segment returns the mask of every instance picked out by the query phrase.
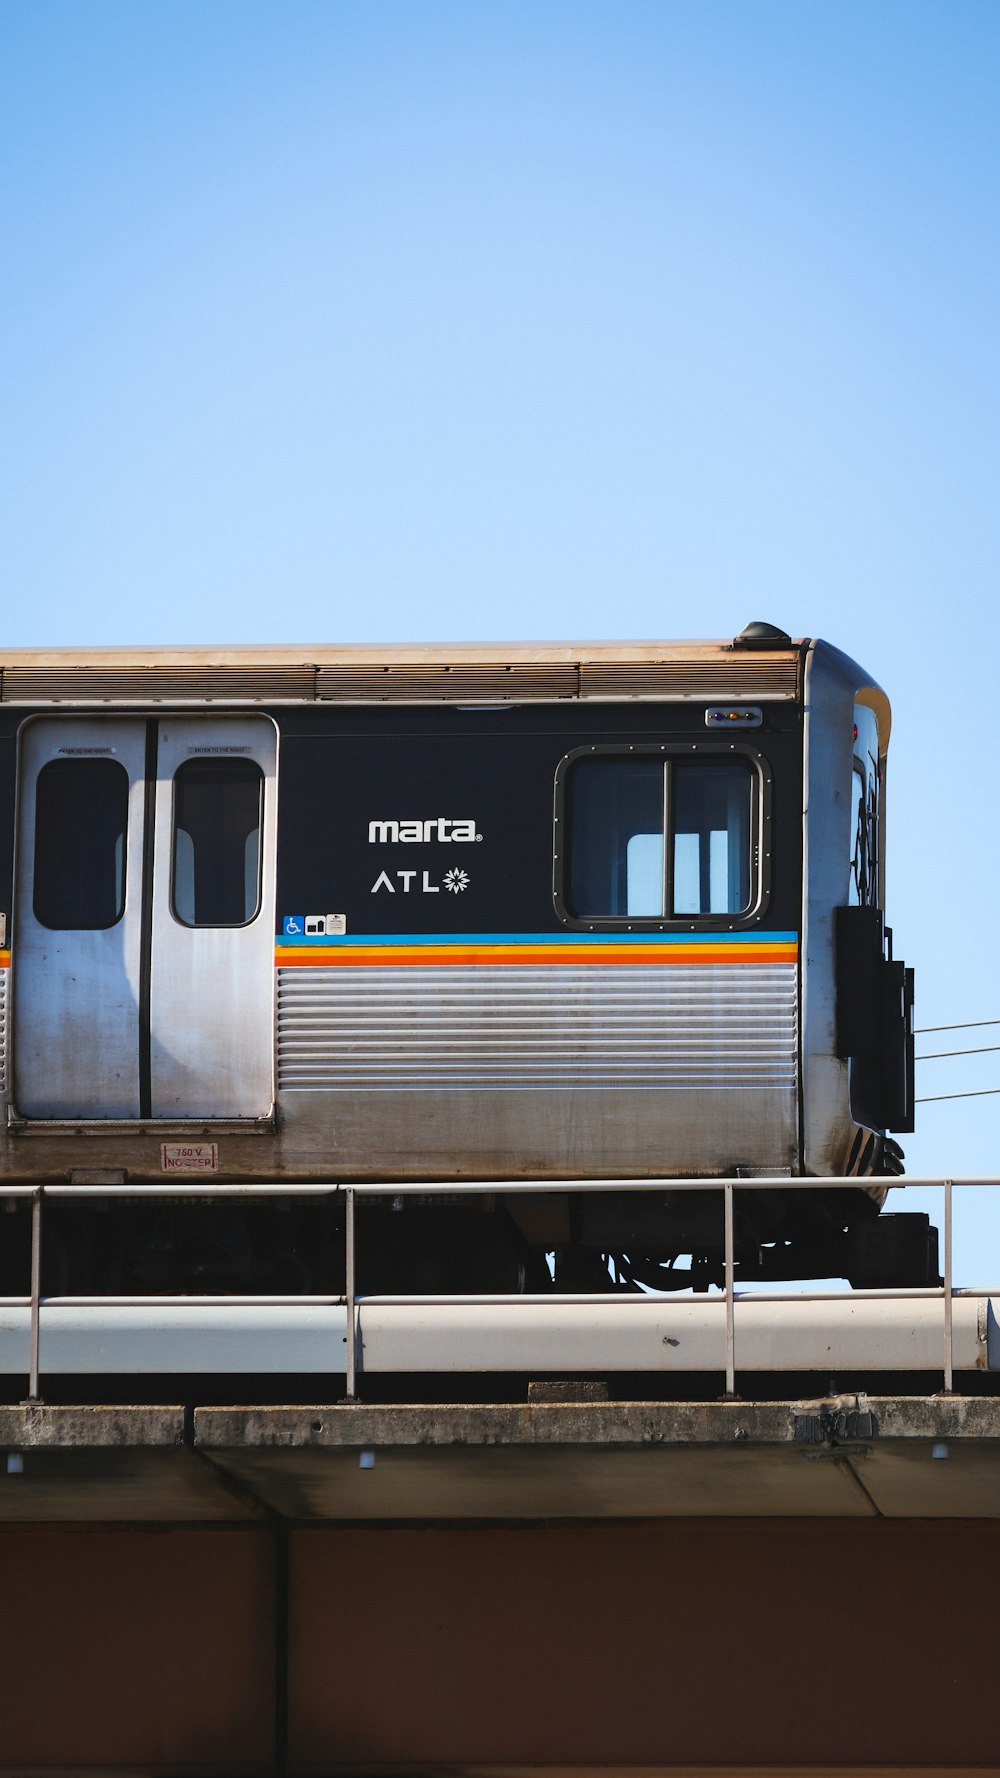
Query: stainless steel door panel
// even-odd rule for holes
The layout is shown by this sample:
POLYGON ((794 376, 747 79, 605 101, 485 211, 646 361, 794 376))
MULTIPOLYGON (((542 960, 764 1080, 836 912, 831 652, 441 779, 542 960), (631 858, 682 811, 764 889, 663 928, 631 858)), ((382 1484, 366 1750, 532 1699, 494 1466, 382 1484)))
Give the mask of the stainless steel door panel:
POLYGON ((150 1003, 151 1112, 154 1117, 263 1117, 270 1111, 273 1099, 273 1058, 274 893, 276 729, 266 717, 196 718, 161 718, 159 730, 152 906, 152 961, 150 1003), (173 909, 172 867, 176 772, 189 760, 229 757, 256 762, 263 776, 263 815, 260 838, 260 892, 257 912, 247 924, 224 926, 185 925, 173 909))
POLYGON ((29 722, 22 735, 16 890, 12 939, 14 1105, 20 1115, 36 1118, 127 1118, 139 1116, 139 995, 144 811, 145 726, 141 721, 95 719, 55 720, 29 722), (124 871, 124 912, 114 925, 98 930, 51 929, 35 916, 36 797, 39 774, 50 761, 89 757, 115 759, 129 775, 128 808, 124 871))

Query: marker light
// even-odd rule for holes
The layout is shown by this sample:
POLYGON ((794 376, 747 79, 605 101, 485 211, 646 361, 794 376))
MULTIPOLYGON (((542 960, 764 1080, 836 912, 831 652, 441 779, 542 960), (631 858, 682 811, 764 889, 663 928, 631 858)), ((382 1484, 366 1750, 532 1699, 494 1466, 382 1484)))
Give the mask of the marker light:
POLYGON ((742 706, 710 706, 705 711, 705 725, 710 728, 724 727, 745 729, 761 727, 762 721, 762 711, 760 707, 742 706))

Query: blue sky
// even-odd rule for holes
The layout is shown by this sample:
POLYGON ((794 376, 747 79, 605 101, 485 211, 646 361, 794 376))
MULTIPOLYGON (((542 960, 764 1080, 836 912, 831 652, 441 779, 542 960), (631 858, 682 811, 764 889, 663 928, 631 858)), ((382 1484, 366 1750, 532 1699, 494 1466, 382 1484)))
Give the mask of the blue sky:
MULTIPOLYGON (((1000 845, 992 816, 1000 438, 1000 9, 991 1, 509 0, 241 0, 8 0, 0 12, 0 451, 6 645, 730 636, 753 616, 834 641, 869 665, 894 699, 889 892, 898 950, 918 967, 918 1024, 1000 1016, 1000 983, 990 886, 1000 874, 1000 845)), ((999 1167, 1000 1097, 927 1106, 907 1150, 913 1170, 987 1173, 999 1167)), ((1000 1055, 923 1065, 922 1092, 1000 1085, 1000 1055)), ((1000 1278, 1000 1214, 966 1252, 1000 1278)))

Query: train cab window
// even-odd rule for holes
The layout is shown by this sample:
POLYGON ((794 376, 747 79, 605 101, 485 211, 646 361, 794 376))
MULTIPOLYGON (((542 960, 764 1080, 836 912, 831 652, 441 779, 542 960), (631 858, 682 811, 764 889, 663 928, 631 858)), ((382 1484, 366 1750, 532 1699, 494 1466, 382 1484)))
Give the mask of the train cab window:
POLYGON ((568 782, 568 810, 570 841, 567 904, 575 916, 662 916, 663 898, 664 770, 662 761, 605 757, 581 761, 572 769, 568 782))
POLYGON ((851 852, 847 904, 854 906, 877 906, 879 902, 879 834, 881 781, 877 719, 873 710, 865 706, 854 706, 854 755, 852 763, 852 788, 850 824, 851 852))
POLYGON ((256 762, 236 757, 197 757, 184 762, 174 777, 173 910, 180 923, 192 927, 230 927, 248 924, 259 912, 261 888, 261 854, 260 839, 264 776, 256 762))
POLYGON ((635 756, 631 751, 577 760, 566 773, 565 796, 568 842, 564 904, 572 918, 667 920, 747 914, 753 905, 753 826, 756 772, 745 758, 682 760, 635 756))
POLYGON ((52 930, 105 930, 115 925, 124 913, 129 784, 128 773, 119 761, 104 757, 56 758, 43 766, 36 779, 33 902, 34 916, 41 925, 52 930))
POLYGON ((715 762, 680 764, 669 767, 672 783, 673 873, 673 915, 740 914, 749 910, 751 864, 750 831, 752 778, 748 763, 715 762))

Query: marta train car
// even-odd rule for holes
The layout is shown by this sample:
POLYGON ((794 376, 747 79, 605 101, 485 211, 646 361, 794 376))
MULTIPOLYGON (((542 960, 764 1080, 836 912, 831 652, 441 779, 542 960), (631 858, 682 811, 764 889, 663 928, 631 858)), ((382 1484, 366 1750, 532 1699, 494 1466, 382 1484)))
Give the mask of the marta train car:
MULTIPOLYGON (((0 1182, 112 1183, 454 1181, 448 1200, 382 1199, 362 1212, 362 1277, 376 1288, 519 1289, 705 1285, 721 1275, 722 1194, 670 1192, 669 1179, 845 1177, 840 1190, 737 1193, 737 1278, 844 1275, 859 1283, 927 1283, 937 1272, 925 1219, 878 1214, 885 1192, 863 1180, 900 1171, 894 1133, 912 1128, 912 974, 894 960, 884 919, 887 698, 869 673, 835 648, 755 623, 730 642, 375 649, 10 652, 0 657, 0 898, 3 1059, 0 1182), (561 1180, 664 1179, 664 1192, 568 1195, 561 1180), (464 1180, 551 1181, 551 1193, 462 1199, 464 1180)), ((184 1205, 141 1201, 116 1217, 91 1194, 63 1216, 62 1284, 328 1288, 339 1211, 280 1199, 237 1213, 232 1202, 191 1234, 184 1205)))

